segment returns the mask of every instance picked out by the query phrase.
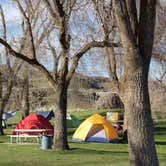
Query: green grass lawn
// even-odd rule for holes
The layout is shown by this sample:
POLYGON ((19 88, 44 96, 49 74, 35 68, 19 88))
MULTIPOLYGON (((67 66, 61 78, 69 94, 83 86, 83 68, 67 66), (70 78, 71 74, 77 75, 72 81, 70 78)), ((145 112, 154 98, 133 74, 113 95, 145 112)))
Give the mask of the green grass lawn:
POLYGON ((2 144, 0 150, 0 157, 1 155, 0 165, 5 166, 34 166, 32 165, 39 166, 52 166, 56 165, 57 166, 59 165, 64 166, 69 165, 67 166, 84 165, 99 165, 103 166, 110 165, 124 165, 125 166, 129 165, 128 160, 127 145, 113 144, 109 144, 87 143, 70 143, 71 150, 63 152, 50 150, 45 151, 40 149, 39 146, 35 145, 28 145, 6 144, 2 144))
MULTIPOLYGON (((126 143, 113 144, 109 143, 110 144, 104 143, 73 143, 71 140, 72 132, 68 132, 70 133, 68 139, 71 150, 62 152, 53 150, 41 150, 38 144, 15 144, 17 143, 10 144, 10 139, 6 136, 0 136, 0 166, 57 166, 76 166, 76 165, 80 166, 84 165, 85 166, 129 166, 128 151, 128 147, 126 143)), ((160 162, 160 166, 165 166, 166 164, 166 119, 159 122, 155 124, 155 137, 158 156, 160 162)), ((76 112, 73 114, 81 120, 85 119, 88 116, 96 112, 94 111, 90 111, 86 112, 76 112)), ((4 133, 9 134, 12 130, 8 129, 4 133)), ((104 115, 104 109, 98 112, 104 115)))

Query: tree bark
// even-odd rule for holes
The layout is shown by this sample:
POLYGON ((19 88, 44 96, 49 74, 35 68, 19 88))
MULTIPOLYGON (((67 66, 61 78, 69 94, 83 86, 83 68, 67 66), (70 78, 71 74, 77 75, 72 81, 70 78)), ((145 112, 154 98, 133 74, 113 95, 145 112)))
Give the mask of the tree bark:
POLYGON ((124 105, 125 105, 126 116, 127 120, 127 124, 128 140, 129 146, 130 162, 132 166, 156 166, 158 165, 158 161, 156 152, 155 147, 153 132, 153 124, 151 116, 151 112, 150 105, 148 87, 148 83, 145 72, 142 70, 131 74, 127 82, 127 87, 125 91, 125 95, 126 97, 124 105))
POLYGON ((67 140, 67 125, 66 121, 67 107, 67 87, 68 86, 64 85, 60 87, 57 93, 57 97, 56 102, 57 109, 55 110, 54 111, 55 116, 54 123, 55 123, 54 128, 54 149, 66 150, 70 149, 69 148, 67 140))
MULTIPOLYGON (((155 1, 149 0, 147 1, 151 4, 150 9, 146 1, 141 1, 143 6, 145 4, 144 11, 141 12, 147 11, 143 14, 149 13, 148 18, 150 18, 146 21, 143 20, 140 25, 140 31, 148 36, 148 38, 140 34, 139 43, 140 43, 138 46, 137 40, 137 36, 133 33, 125 1, 114 0, 114 7, 121 38, 124 51, 124 73, 122 81, 122 87, 121 91, 124 92, 124 97, 123 95, 125 110, 125 114, 128 136, 130 163, 133 166, 159 166, 156 152, 154 139, 153 132, 153 126, 151 114, 151 110, 149 98, 148 85, 148 74, 151 55, 153 42, 153 34, 155 15, 155 1), (149 16, 153 15, 153 17, 149 16), (148 29, 148 31, 145 30, 148 29)), ((142 18, 142 13, 140 17, 142 18)), ((146 19, 146 17, 143 18, 146 19)))
POLYGON ((27 75, 26 78, 24 80, 23 90, 22 95, 22 119, 23 119, 29 115, 29 79, 27 75))
POLYGON ((0 135, 4 135, 2 123, 2 117, 3 113, 2 104, 3 101, 2 96, 2 74, 0 70, 0 135))
POLYGON ((2 122, 3 109, 2 108, 2 101, 0 101, 0 135, 4 135, 3 127, 2 122))

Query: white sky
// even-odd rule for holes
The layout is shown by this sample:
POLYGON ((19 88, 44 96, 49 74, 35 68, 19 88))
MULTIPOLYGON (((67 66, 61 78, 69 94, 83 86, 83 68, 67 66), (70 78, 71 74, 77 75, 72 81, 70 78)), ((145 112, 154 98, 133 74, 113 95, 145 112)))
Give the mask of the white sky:
POLYGON ((0 0, 0 4, 2 7, 4 11, 5 17, 5 19, 7 23, 12 23, 10 24, 15 23, 17 22, 18 24, 20 21, 20 14, 18 10, 12 1, 13 0, 0 0))
MULTIPOLYGON (((16 6, 12 1, 13 0, 0 0, 0 4, 2 7, 4 11, 5 17, 6 23, 7 21, 8 29, 8 36, 10 39, 10 36, 18 36, 16 35, 20 34, 20 29, 18 28, 21 20, 21 16, 19 12, 19 11, 16 6)), ((86 73, 88 76, 88 71, 90 75, 96 74, 98 76, 105 75, 103 76, 108 76, 107 70, 105 66, 105 69, 102 64, 96 64, 96 68, 94 68, 93 59, 86 59, 86 63, 87 63, 85 68, 87 69, 87 72, 85 69, 84 73, 86 73), (93 66, 90 66, 90 64, 93 64, 93 66)), ((151 72, 155 72, 152 70, 156 70, 156 67, 153 68, 153 66, 155 66, 153 62, 151 64, 151 72)), ((158 1, 162 2, 163 6, 166 6, 166 0, 160 0, 158 1)), ((80 69, 80 70, 82 73, 84 69, 84 68, 80 69)), ((85 56, 84 60, 85 62, 85 58, 89 56, 85 56)), ((159 67, 158 70, 160 70, 159 67)), ((80 66, 81 68, 81 65, 80 66)))

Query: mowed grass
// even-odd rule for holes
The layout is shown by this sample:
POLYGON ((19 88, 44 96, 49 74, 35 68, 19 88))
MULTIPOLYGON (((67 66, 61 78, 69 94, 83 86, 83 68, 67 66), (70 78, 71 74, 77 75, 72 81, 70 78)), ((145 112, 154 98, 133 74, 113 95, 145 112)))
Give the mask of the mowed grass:
MULTIPOLYGON (((49 150, 41 150, 39 144, 15 144, 17 143, 11 144, 9 143, 10 141, 9 137, 5 136, 0 136, 0 166, 58 166, 76 166, 74 165, 83 166, 127 166, 129 165, 128 152, 128 145, 125 143, 114 144, 108 143, 110 144, 104 143, 73 143, 71 140, 72 132, 68 132, 70 133, 68 139, 71 150, 62 152, 63 151, 49 150)), ((160 162, 160 166, 165 166, 166 164, 166 119, 155 123, 155 137, 158 156, 160 162)), ((74 115, 78 117, 81 121, 92 114, 96 113, 96 111, 89 111, 85 112, 75 112, 74 115)), ((105 114, 104 110, 100 110, 99 113, 103 115, 105 114)), ((8 129, 4 133, 9 134, 12 130, 8 129)))
POLYGON ((2 144, 0 148, 0 157, 1 155, 0 165, 5 166, 39 166, 71 166, 80 165, 78 166, 85 165, 96 165, 100 166, 115 165, 115 166, 122 165, 126 166, 129 165, 128 158, 127 150, 127 146, 125 145, 122 146, 117 144, 107 144, 87 143, 89 144, 83 143, 70 143, 71 150, 62 152, 60 151, 47 150, 45 151, 40 149, 39 146, 35 145, 28 145, 6 144, 2 144))

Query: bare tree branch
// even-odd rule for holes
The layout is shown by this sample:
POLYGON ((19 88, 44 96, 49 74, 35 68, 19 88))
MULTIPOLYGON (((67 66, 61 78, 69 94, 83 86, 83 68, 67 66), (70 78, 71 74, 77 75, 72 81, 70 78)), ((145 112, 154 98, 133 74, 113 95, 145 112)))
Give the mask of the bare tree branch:
POLYGON ((0 39, 0 43, 6 47, 8 48, 10 54, 14 55, 13 56, 23 60, 30 64, 37 69, 45 76, 48 81, 52 86, 54 90, 57 90, 57 87, 55 87, 56 82, 53 79, 51 75, 45 67, 37 61, 38 60, 34 58, 32 59, 31 59, 26 56, 22 54, 17 52, 13 49, 12 48, 8 43, 1 38, 0 39))
POLYGON ((106 48, 107 55, 110 56, 108 58, 109 70, 110 74, 111 82, 112 83, 116 86, 113 87, 115 87, 117 92, 119 91, 119 84, 120 84, 119 80, 117 76, 116 69, 117 69, 116 66, 116 59, 114 49, 113 47, 108 47, 110 48, 106 48))
POLYGON ((70 35, 68 33, 68 17, 63 8, 63 3, 62 3, 58 0, 53 1, 56 9, 53 9, 51 6, 51 5, 48 0, 46 0, 44 1, 52 17, 56 22, 57 20, 57 16, 58 18, 59 35, 59 39, 62 51, 61 52, 61 68, 59 72, 59 75, 62 80, 67 73, 68 71, 68 55, 70 44, 70 35))
POLYGON ((156 0, 147 0, 145 1, 141 0, 140 8, 139 25, 139 32, 138 37, 139 46, 141 53, 142 54, 144 63, 148 63, 149 64, 150 62, 152 50, 154 35, 155 18, 156 12, 156 0))
POLYGON ((43 0, 43 1, 45 4, 53 19, 57 22, 57 20, 58 22, 57 17, 58 19, 57 14, 52 7, 49 1, 50 0, 43 0))
MULTIPOLYGON (((6 35, 7 31, 6 28, 6 24, 3 10, 0 4, 0 13, 2 21, 2 25, 3 29, 2 27, 3 33, 3 39, 6 40, 7 40, 7 36, 6 35)), ((10 71, 11 69, 10 61, 9 54, 7 48, 5 48, 5 54, 7 61, 7 65, 9 69, 10 71)))
POLYGON ((166 61, 166 56, 165 55, 161 55, 161 54, 154 53, 152 56, 156 59, 164 61, 166 61))
POLYGON ((33 19, 31 23, 32 30, 34 28, 37 22, 39 15, 40 15, 39 10, 38 11, 41 1, 39 0, 35 7, 34 6, 33 13, 33 19))
POLYGON ((72 4, 71 2, 70 5, 70 9, 68 15, 68 17, 70 17, 74 7, 77 1, 78 0, 73 0, 72 4))
POLYGON ((138 19, 137 14, 136 1, 134 0, 127 0, 126 3, 128 12, 130 19, 130 23, 132 28, 133 34, 135 34, 136 37, 138 33, 138 19))
POLYGON ((26 14, 24 10, 19 1, 20 0, 13 0, 15 1, 17 5, 25 20, 26 20, 27 26, 29 33, 30 37, 29 35, 31 43, 32 54, 35 59, 36 57, 36 52, 35 48, 33 35, 32 30, 31 24, 29 18, 26 14))
MULTIPOLYGON (((116 24, 114 14, 112 10, 110 5, 106 5, 102 0, 93 0, 93 4, 96 11, 96 15, 97 15, 99 20, 101 24, 102 25, 101 30, 106 39, 109 40, 114 41, 115 37, 115 33, 116 29, 115 30, 116 24), (111 38, 110 35, 110 31, 111 33, 111 38), (109 30, 112 29, 111 31, 109 30)), ((111 80, 112 81, 110 82, 117 86, 113 86, 116 87, 116 90, 118 93, 119 89, 119 85, 120 83, 117 76, 116 62, 115 54, 114 49, 113 47, 108 47, 110 48, 105 48, 106 54, 108 58, 109 70, 111 80)))
POLYGON ((99 48, 106 47, 119 47, 122 45, 119 43, 110 43, 107 41, 93 41, 85 45, 81 48, 79 50, 73 57, 73 58, 70 70, 68 73, 67 77, 67 81, 70 81, 71 78, 74 73, 77 66, 78 66, 78 62, 81 57, 88 51, 92 48, 97 47, 101 47, 99 48))
POLYGON ((103 0, 92 0, 94 8, 95 8, 96 14, 100 22, 101 28, 102 26, 102 30, 104 34, 102 34, 106 37, 104 38, 109 38, 109 36, 111 28, 113 28, 112 24, 114 24, 114 20, 115 20, 113 17, 113 13, 110 7, 111 6, 107 4, 106 6, 106 1, 104 0, 104 3, 103 0))
POLYGON ((37 48, 48 35, 49 37, 49 34, 53 31, 54 27, 55 24, 51 22, 53 21, 51 19, 48 24, 47 24, 45 28, 44 21, 42 25, 43 25, 44 29, 44 30, 40 35, 38 39, 36 39, 37 41, 36 42, 37 48))
POLYGON ((55 8, 56 7, 60 17, 64 17, 65 15, 65 11, 63 9, 63 1, 61 4, 60 0, 54 0, 55 4, 55 8))
POLYGON ((60 56, 58 56, 54 47, 52 46, 50 41, 48 37, 47 40, 47 41, 52 53, 54 60, 53 70, 53 74, 52 74, 55 81, 57 79, 58 75, 58 63, 60 56))

